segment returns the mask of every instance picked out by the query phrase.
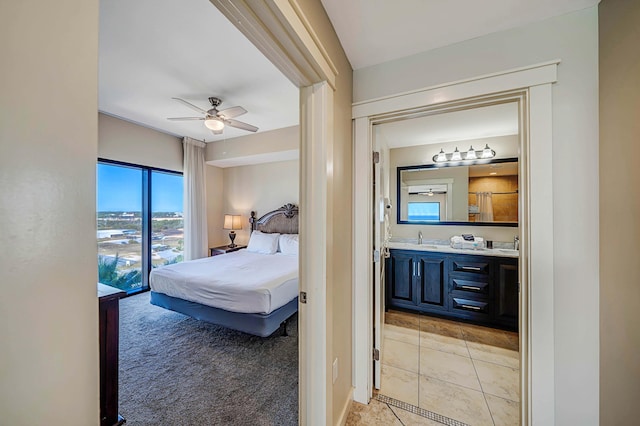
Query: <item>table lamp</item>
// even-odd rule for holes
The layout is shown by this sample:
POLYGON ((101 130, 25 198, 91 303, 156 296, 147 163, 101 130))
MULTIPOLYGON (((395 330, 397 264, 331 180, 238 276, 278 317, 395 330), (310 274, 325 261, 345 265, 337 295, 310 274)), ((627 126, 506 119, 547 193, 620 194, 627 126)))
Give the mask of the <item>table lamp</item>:
POLYGON ((230 229, 229 236, 231 243, 229 247, 233 248, 236 247, 234 242, 236 235, 235 230, 238 230, 242 229, 241 219, 241 215, 230 215, 226 214, 224 220, 224 224, 223 229, 230 229))

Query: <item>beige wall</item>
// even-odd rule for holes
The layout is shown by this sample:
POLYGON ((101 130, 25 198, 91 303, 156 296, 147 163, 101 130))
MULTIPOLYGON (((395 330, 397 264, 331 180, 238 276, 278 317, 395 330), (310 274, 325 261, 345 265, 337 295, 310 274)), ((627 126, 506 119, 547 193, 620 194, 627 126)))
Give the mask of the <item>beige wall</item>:
POLYGON ((257 133, 225 140, 207 143, 205 158, 209 164, 220 167, 226 167, 246 164, 290 160, 299 158, 300 138, 300 130, 299 125, 265 132, 257 133))
POLYGON ((352 70, 331 24, 319 0, 297 0, 298 3, 338 70, 334 95, 334 141, 328 188, 328 193, 333 225, 332 234, 328 236, 327 298, 329 354, 327 358, 327 384, 329 391, 327 399, 329 413, 328 417, 334 425, 345 407, 349 403, 352 384, 352 234, 352 141, 351 107, 352 103, 352 70), (338 357, 339 375, 334 384, 331 377, 332 363, 338 357))
POLYGON ((207 217, 208 243, 210 247, 215 247, 228 243, 228 236, 225 240, 221 236, 221 229, 223 225, 224 215, 225 208, 223 204, 224 176, 224 169, 212 166, 205 166, 206 179, 207 217))
POLYGON ((183 168, 183 152, 181 139, 155 130, 104 114, 100 113, 98 117, 98 158, 113 160, 181 172, 183 168))
POLYGON ((600 382, 600 421, 602 425, 629 425, 638 423, 637 404, 640 399, 640 298, 640 249, 638 245, 640 238, 640 193, 640 170, 636 162, 640 155, 640 53, 640 2, 633 0, 603 0, 599 8, 600 34, 600 191, 600 382))
POLYGON ((63 2, 3 2, 0 8, 0 56, 3 62, 0 83, 0 208, 1 221, 0 244, 3 248, 0 263, 0 423, 8 425, 70 425, 87 426, 99 424, 98 305, 96 294, 96 281, 95 164, 97 152, 97 112, 98 0, 71 0, 63 2))
POLYGON ((553 309, 555 337, 555 407, 556 423, 560 425, 597 425, 599 398, 599 324, 598 311, 599 303, 598 192, 593 190, 598 187, 598 17, 597 6, 507 31, 502 31, 354 72, 354 101, 360 101, 405 92, 443 83, 559 59, 558 78, 552 89, 553 150, 549 153, 553 174, 554 262, 553 271, 555 284, 553 309), (580 303, 568 303, 577 296, 580 303))
POLYGON ((212 166, 207 166, 207 186, 209 243, 210 247, 229 244, 229 231, 223 229, 224 214, 242 214, 243 229, 236 232, 237 236, 235 243, 240 244, 245 244, 249 241, 250 229, 249 219, 251 211, 256 211, 258 217, 288 203, 299 205, 299 163, 297 160, 227 168, 223 169, 212 166))

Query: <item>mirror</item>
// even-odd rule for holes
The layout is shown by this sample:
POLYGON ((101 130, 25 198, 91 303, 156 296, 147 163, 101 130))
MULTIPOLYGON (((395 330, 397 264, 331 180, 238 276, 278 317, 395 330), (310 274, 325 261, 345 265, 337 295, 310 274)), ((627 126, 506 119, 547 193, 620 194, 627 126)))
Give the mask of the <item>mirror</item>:
POLYGON ((479 164, 463 165, 436 164, 405 166, 397 167, 397 224, 481 225, 518 227, 518 158, 507 158, 483 161, 479 164))

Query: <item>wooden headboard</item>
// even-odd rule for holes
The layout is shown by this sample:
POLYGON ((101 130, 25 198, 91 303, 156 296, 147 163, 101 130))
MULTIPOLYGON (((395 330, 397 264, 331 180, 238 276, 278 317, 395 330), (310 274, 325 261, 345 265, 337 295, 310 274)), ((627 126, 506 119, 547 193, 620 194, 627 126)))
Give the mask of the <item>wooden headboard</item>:
POLYGON ((258 230, 267 233, 296 234, 298 233, 298 207, 292 204, 287 204, 276 210, 267 213, 258 219, 256 219, 256 212, 252 210, 250 220, 252 230, 258 230))

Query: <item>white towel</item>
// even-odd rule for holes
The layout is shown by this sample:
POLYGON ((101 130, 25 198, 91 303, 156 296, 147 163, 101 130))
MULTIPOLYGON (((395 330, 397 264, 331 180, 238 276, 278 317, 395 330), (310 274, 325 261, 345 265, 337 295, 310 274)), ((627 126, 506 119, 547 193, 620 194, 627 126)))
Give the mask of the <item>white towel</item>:
POLYGON ((455 249, 484 249, 484 241, 483 237, 474 237, 474 241, 470 241, 464 240, 463 236, 452 236, 451 239, 451 247, 455 249))

